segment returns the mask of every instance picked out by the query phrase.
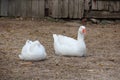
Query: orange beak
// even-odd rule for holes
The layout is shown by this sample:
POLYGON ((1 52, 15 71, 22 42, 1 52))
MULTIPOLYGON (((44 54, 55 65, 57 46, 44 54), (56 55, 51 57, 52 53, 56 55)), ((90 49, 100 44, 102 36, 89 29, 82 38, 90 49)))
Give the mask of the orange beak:
POLYGON ((84 29, 83 28, 82 33, 86 34, 86 29, 84 29))

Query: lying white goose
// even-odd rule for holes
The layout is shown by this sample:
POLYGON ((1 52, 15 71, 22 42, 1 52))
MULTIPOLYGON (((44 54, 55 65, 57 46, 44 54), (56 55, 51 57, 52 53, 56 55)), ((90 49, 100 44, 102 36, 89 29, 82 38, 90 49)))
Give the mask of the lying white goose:
POLYGON ((23 47, 20 55, 19 56, 20 59, 25 60, 41 60, 45 59, 47 55, 46 56, 46 52, 44 46, 42 44, 41 45, 39 41, 35 41, 33 42, 29 40, 27 40, 25 45, 23 47))
POLYGON ((54 43, 55 54, 59 55, 70 56, 85 56, 86 54, 86 46, 84 40, 84 35, 86 31, 86 30, 85 26, 80 26, 79 30, 78 31, 78 35, 77 40, 74 39, 66 36, 54 34, 53 33, 54 43))

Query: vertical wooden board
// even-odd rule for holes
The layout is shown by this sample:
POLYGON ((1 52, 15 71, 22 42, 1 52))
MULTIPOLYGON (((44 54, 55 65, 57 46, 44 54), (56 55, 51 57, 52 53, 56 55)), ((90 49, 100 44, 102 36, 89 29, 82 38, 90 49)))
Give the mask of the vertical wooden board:
POLYGON ((62 18, 67 18, 68 16, 68 0, 63 0, 62 3, 62 18))
POLYGON ((68 7, 69 11, 68 9, 69 13, 68 16, 69 14, 69 18, 73 18, 73 15, 74 11, 73 13, 74 9, 74 0, 69 0, 69 6, 68 4, 69 8, 68 7))
POLYGON ((119 2, 119 12, 120 10, 120 0, 119 2))
POLYGON ((53 0, 48 0, 48 16, 52 16, 52 12, 53 0))
POLYGON ((56 18, 61 18, 62 16, 62 10, 63 4, 62 6, 63 2, 62 4, 63 0, 58 0, 58 17, 56 18))
POLYGON ((63 13, 62 10, 63 12, 63 0, 58 0, 58 4, 59 2, 58 6, 58 10, 59 12, 58 11, 59 18, 61 18, 63 13))
POLYGON ((98 0, 97 3, 97 10, 108 10, 109 8, 109 1, 100 1, 98 0))
POLYGON ((111 11, 114 12, 115 10, 115 4, 116 6, 115 2, 111 1, 111 7, 112 7, 111 11))
POLYGON ((119 3, 116 1, 110 1, 109 11, 112 12, 119 11, 119 3))
POLYGON ((82 18, 84 14, 84 8, 85 10, 84 4, 84 0, 79 0, 79 5, 78 14, 78 18, 82 18))
MULTIPOLYGON (((53 4, 52 0, 48 0, 48 8, 47 6, 48 10, 48 16, 51 16, 52 14, 52 8, 53 4)), ((45 2, 45 4, 46 4, 46 3, 45 2)))
POLYGON ((38 0, 32 0, 32 17, 35 17, 33 18, 38 17, 38 0))
POLYGON ((118 11, 119 10, 117 6, 117 2, 115 1, 110 1, 109 11, 111 12, 118 11))
POLYGON ((9 6, 8 15, 12 17, 15 16, 15 0, 9 0, 9 6))
POLYGON ((45 14, 45 0, 38 0, 38 14, 39 18, 44 18, 45 14))
POLYGON ((97 0, 92 0, 92 10, 97 10, 97 0))
POLYGON ((1 8, 0 15, 3 16, 8 16, 8 0, 1 0, 1 8))
POLYGON ((15 15, 16 17, 20 17, 21 15, 21 0, 15 0, 15 15))
POLYGON ((120 1, 117 1, 117 10, 115 10, 119 12, 120 10, 120 3, 119 5, 120 1))
POLYGON ((100 10, 104 10, 104 5, 103 7, 104 2, 102 1, 96 1, 98 2, 97 9, 100 10))
POLYGON ((26 3, 27 5, 26 0, 21 0, 21 15, 22 17, 26 17, 26 10, 27 8, 26 3))
POLYGON ((79 8, 79 0, 74 0, 74 12, 73 10, 74 14, 73 12, 73 18, 78 18, 78 16, 79 10, 78 12, 79 8))
POLYGON ((109 11, 112 12, 113 10, 112 4, 110 0, 109 2, 109 11))
POLYGON ((120 1, 114 1, 113 3, 113 7, 115 12, 119 11, 119 3, 120 1))
POLYGON ((90 10, 90 5, 91 7, 90 1, 92 0, 85 0, 85 10, 88 10, 86 11, 90 10))
POLYGON ((54 18, 58 18, 58 0, 51 0, 53 1, 52 12, 52 17, 54 18))
POLYGON ((1 15, 1 0, 0 1, 0 17, 1 15))
POLYGON ((45 8, 49 8, 49 2, 48 4, 49 0, 44 0, 45 2, 44 1, 45 5, 45 8))
POLYGON ((119 12, 120 10, 120 0, 119 2, 119 12))
POLYGON ((109 1, 105 1, 104 4, 104 10, 107 10, 108 12, 109 8, 109 1))
POLYGON ((54 0, 52 0, 48 2, 49 4, 49 14, 50 12, 49 16, 53 17, 55 11, 54 8, 54 0))
POLYGON ((45 5, 44 12, 44 16, 48 16, 49 14, 49 0, 44 0, 44 7, 45 5))
POLYGON ((26 0, 26 17, 32 17, 32 0, 26 0))

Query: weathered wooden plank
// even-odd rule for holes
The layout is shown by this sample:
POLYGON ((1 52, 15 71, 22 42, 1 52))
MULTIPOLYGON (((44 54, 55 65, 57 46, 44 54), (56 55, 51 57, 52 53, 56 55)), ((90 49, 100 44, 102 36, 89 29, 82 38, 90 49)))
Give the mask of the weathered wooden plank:
POLYGON ((90 17, 95 18, 120 18, 120 11, 119 13, 117 12, 112 13, 107 11, 90 11, 87 15, 88 18, 92 18, 90 17))
POLYGON ((58 18, 63 18, 67 17, 68 14, 65 13, 68 13, 68 3, 66 1, 68 0, 58 0, 58 4, 59 2, 58 7, 58 18))
POLYGON ((102 1, 98 1, 97 9, 100 10, 104 10, 104 5, 103 7, 104 2, 102 1))
POLYGON ((0 1, 0 17, 1 15, 1 0, 0 1))
POLYGON ((32 17, 34 18, 38 17, 38 0, 32 0, 32 17))
POLYGON ((9 0, 9 4, 8 11, 8 15, 12 17, 15 16, 15 0, 9 0))
POLYGON ((65 18, 69 17, 68 16, 68 0, 62 0, 62 7, 61 5, 62 9, 61 12, 62 16, 60 17, 65 18))
POLYGON ((52 16, 53 7, 52 9, 53 5, 53 0, 48 0, 48 7, 45 8, 48 8, 48 16, 52 16))
POLYGON ((97 10, 97 0, 92 0, 92 10, 97 10))
POLYGON ((109 5, 110 3, 109 8, 110 13, 111 12, 114 12, 114 4, 116 4, 112 1, 110 1, 109 5))
POLYGON ((120 9, 120 1, 117 1, 117 7, 116 11, 118 11, 119 13, 120 9))
POLYGON ((56 18, 61 18, 62 14, 62 0, 58 0, 58 17, 56 18))
POLYGON ((1 7, 0 16, 8 16, 8 0, 1 0, 1 7))
POLYGON ((110 2, 109 6, 110 4, 109 9, 110 12, 119 11, 119 5, 118 1, 110 1, 110 2))
POLYGON ((90 10, 90 5, 91 7, 90 1, 92 0, 85 0, 85 10, 88 10, 86 11, 90 10))
POLYGON ((84 14, 85 7, 84 6, 84 0, 79 0, 78 4, 79 2, 79 4, 78 17, 78 18, 82 18, 84 14))
POLYGON ((119 12, 120 10, 120 0, 118 4, 119 4, 119 12))
POLYGON ((58 6, 58 18, 67 18, 68 16, 68 0, 59 0, 58 3, 59 3, 58 6))
POLYGON ((114 9, 112 5, 113 3, 111 0, 109 3, 109 11, 112 12, 114 11, 114 9))
POLYGON ((54 18, 58 18, 58 11, 59 13, 58 8, 58 0, 52 0, 53 2, 52 11, 52 15, 50 15, 54 18))
POLYGON ((45 7, 45 0, 38 0, 38 14, 39 18, 44 18, 45 14, 45 9, 44 11, 45 7))
POLYGON ((49 0, 45 0, 45 8, 49 8, 49 0))
POLYGON ((119 11, 119 3, 120 1, 113 1, 112 7, 113 5, 114 12, 119 11))
POLYGON ((20 17, 21 15, 21 0, 15 0, 15 15, 13 16, 17 17, 20 17))
POLYGON ((69 8, 69 11, 68 9, 69 13, 69 15, 68 13, 69 17, 69 18, 73 18, 74 8, 74 0, 69 0, 69 6, 68 4, 69 8))
POLYGON ((73 18, 78 18, 78 17, 79 11, 78 13, 79 9, 78 11, 79 7, 79 0, 74 0, 74 12, 73 10, 74 14, 73 12, 73 18))
POLYGON ((32 17, 32 0, 26 0, 26 17, 32 17))
POLYGON ((99 0, 101 1, 98 0, 97 3, 97 10, 109 10, 109 1, 103 1, 99 0))
POLYGON ((105 1, 104 4, 104 10, 107 10, 108 12, 109 8, 109 1, 105 1))
POLYGON ((26 7, 27 1, 25 0, 21 0, 21 15, 22 17, 26 17, 26 13, 27 5, 26 7))

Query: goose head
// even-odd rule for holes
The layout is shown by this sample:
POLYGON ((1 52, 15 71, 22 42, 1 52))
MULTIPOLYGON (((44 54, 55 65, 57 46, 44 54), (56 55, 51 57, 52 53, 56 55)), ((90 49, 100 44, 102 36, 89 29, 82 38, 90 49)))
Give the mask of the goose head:
POLYGON ((86 27, 84 26, 80 26, 78 31, 78 35, 77 39, 79 40, 84 39, 84 35, 86 34, 86 27))
POLYGON ((79 33, 84 34, 86 33, 86 27, 84 26, 80 26, 79 29, 79 33))
POLYGON ((32 44, 32 41, 28 40, 27 39, 26 44, 32 44))

